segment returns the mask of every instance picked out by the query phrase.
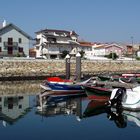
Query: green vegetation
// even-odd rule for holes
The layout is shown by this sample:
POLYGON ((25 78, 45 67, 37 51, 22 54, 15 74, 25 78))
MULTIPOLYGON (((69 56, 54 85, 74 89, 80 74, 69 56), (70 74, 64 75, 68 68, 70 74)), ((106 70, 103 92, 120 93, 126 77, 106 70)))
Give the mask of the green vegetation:
POLYGON ((62 50, 61 58, 65 58, 68 53, 69 55, 69 51, 65 50, 63 52, 62 50))
POLYGON ((110 59, 113 59, 114 60, 118 58, 118 55, 115 53, 111 53, 113 52, 109 53, 111 54, 104 56, 110 59))
POLYGON ((140 57, 136 57, 136 60, 140 60, 140 57))
POLYGON ((81 57, 82 59, 85 53, 82 49, 79 53, 81 54, 81 57))

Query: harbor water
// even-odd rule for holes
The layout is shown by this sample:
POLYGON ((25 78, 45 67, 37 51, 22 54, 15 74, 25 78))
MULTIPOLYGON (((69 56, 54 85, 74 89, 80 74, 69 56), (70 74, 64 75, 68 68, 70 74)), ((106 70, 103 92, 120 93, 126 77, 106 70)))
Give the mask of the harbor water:
POLYGON ((0 87, 0 134, 2 140, 14 140, 18 139, 22 140, 29 139, 37 140, 42 139, 57 140, 55 139, 66 140, 94 140, 92 139, 99 140, 105 139, 112 140, 122 140, 126 139, 129 140, 136 139, 140 139, 140 134, 139 136, 140 128, 140 112, 136 112, 126 111, 120 113, 122 114, 117 115, 112 111, 107 109, 103 102, 100 101, 90 100, 85 96, 69 97, 70 98, 65 97, 41 98, 41 90, 39 85, 43 81, 11 81, 9 82, 1 82, 0 87))

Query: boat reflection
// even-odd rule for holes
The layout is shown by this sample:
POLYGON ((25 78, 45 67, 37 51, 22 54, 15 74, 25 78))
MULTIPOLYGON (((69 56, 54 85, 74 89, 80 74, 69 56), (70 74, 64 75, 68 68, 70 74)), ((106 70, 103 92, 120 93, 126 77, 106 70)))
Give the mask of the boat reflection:
POLYGON ((10 95, 11 96, 0 96, 0 120, 1 120, 4 127, 8 126, 6 125, 11 125, 13 124, 21 118, 26 114, 29 112, 30 105, 29 102, 29 96, 21 96, 23 95, 18 96, 14 96, 10 95))
POLYGON ((99 100, 91 100, 88 104, 83 114, 83 118, 85 118, 97 115, 104 113, 106 113, 106 102, 104 99, 103 101, 99 100))
POLYGON ((107 116, 108 120, 113 121, 119 129, 120 128, 125 128, 129 122, 133 123, 139 127, 140 127, 140 112, 136 112, 125 110, 120 109, 116 110, 110 107, 108 107, 105 101, 97 100, 91 100, 88 104, 83 114, 83 118, 93 117, 99 115, 103 114, 103 113, 107 114, 107 116))
POLYGON ((63 96, 59 95, 55 96, 56 95, 48 92, 47 91, 45 95, 43 92, 43 96, 41 93, 37 98, 37 109, 36 114, 38 114, 42 116, 48 117, 62 115, 75 115, 78 121, 82 116, 82 101, 84 97, 85 99, 85 97, 80 95, 79 97, 79 95, 69 96, 63 96))

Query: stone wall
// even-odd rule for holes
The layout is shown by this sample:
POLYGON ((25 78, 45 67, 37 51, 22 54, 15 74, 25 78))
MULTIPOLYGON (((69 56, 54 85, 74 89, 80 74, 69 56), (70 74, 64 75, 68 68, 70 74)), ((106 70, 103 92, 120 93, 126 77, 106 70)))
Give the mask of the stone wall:
MULTIPOLYGON (((6 60, 2 59, 4 60, 0 60, 0 77, 13 77, 17 76, 21 77, 36 76, 40 76, 59 75, 65 75, 65 60, 35 60, 37 59, 29 60, 6 60)), ((138 61, 96 61, 92 61, 82 60, 81 63, 82 74, 94 74, 103 73, 114 72, 135 71, 139 71, 140 69, 140 62, 138 61)), ((75 70, 76 64, 75 60, 71 60, 71 75, 73 75, 75 74, 75 70)))

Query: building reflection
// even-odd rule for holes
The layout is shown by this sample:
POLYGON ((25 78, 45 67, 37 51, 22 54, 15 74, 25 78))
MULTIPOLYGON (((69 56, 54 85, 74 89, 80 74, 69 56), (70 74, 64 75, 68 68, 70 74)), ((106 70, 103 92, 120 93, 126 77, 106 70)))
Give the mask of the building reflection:
POLYGON ((46 117, 49 117, 63 115, 75 115, 77 120, 81 120, 80 119, 82 116, 82 103, 83 97, 64 97, 58 96, 54 97, 48 96, 50 97, 46 96, 44 97, 38 96, 37 99, 37 109, 36 114, 46 117))
POLYGON ((29 112, 30 105, 29 100, 29 96, 25 96, 19 95, 21 96, 0 96, 0 119, 2 122, 3 126, 7 126, 8 124, 11 125, 15 123, 15 122, 21 118, 26 114, 29 112))

